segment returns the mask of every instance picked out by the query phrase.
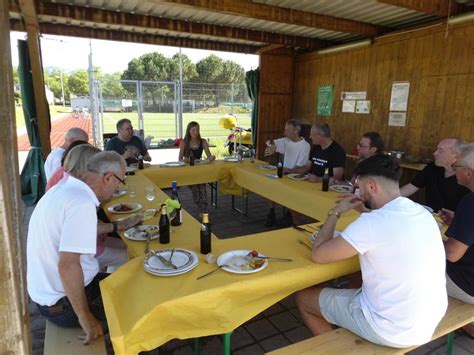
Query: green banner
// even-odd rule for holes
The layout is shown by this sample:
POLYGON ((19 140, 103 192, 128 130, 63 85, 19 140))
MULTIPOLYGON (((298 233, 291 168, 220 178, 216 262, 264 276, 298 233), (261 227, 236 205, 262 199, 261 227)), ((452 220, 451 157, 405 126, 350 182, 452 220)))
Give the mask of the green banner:
POLYGON ((320 85, 319 88, 317 98, 317 115, 327 116, 332 115, 332 111, 334 91, 334 85, 320 85))

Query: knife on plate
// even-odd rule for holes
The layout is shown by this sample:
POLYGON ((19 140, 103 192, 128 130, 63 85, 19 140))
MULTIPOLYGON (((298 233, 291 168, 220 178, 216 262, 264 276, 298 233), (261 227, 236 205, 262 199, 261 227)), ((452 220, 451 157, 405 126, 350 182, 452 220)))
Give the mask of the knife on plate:
POLYGON ((158 258, 164 265, 174 269, 177 270, 178 268, 170 261, 163 257, 163 256, 156 253, 153 254, 158 257, 158 258))

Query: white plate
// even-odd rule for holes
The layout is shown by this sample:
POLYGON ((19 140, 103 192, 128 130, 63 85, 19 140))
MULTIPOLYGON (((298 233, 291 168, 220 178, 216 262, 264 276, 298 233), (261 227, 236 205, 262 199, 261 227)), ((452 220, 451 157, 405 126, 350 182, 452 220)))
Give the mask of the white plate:
POLYGON ((329 188, 330 190, 341 193, 352 193, 353 191, 353 187, 348 185, 331 185, 329 188))
POLYGON ((433 213, 434 211, 431 207, 424 205, 420 205, 425 208, 428 212, 433 213))
POLYGON ((137 169, 137 167, 131 166, 127 166, 126 171, 127 172, 135 172, 137 169))
POLYGON ((109 206, 107 210, 111 213, 120 214, 127 214, 135 212, 140 210, 141 208, 142 210, 142 205, 138 203, 118 203, 120 204, 116 204, 109 206), (127 211, 116 211, 115 208, 122 205, 126 205, 131 208, 127 211))
POLYGON ((277 168, 276 166, 267 164, 259 164, 259 168, 263 170, 276 170, 277 168))
POLYGON ((113 193, 113 197, 119 197, 124 195, 128 192, 125 190, 117 190, 113 193))
MULTIPOLYGON (((263 264, 259 268, 255 269, 251 269, 249 266, 249 261, 245 257, 253 250, 234 250, 222 254, 218 257, 217 262, 218 265, 228 265, 228 267, 223 267, 221 269, 231 273, 244 274, 256 273, 266 268, 269 260, 265 259, 263 264), (249 269, 246 268, 249 267, 249 269)), ((263 255, 259 253, 259 256, 265 256, 263 255)))
POLYGON ((288 178, 294 180, 306 180, 308 179, 308 175, 306 174, 297 174, 291 173, 293 174, 288 174, 288 178))
POLYGON ((150 240, 153 240, 159 238, 159 226, 157 225, 140 225, 128 229, 124 232, 124 236, 128 239, 136 241, 145 241, 147 240, 146 236, 146 232, 149 231, 153 231, 153 233, 150 238, 150 240))
POLYGON ((227 157, 222 160, 225 162, 238 162, 239 160, 239 158, 235 157, 227 157))
POLYGON ((200 159, 196 160, 195 159, 195 164, 202 165, 208 164, 211 162, 207 159, 198 160, 200 159))
MULTIPOLYGON (((193 269, 197 266, 199 262, 199 258, 193 251, 182 249, 175 248, 175 251, 173 255, 172 262, 178 269, 174 269, 167 266, 161 262, 159 258, 155 255, 151 255, 144 259, 144 270, 154 275, 161 276, 173 276, 182 274, 187 272, 193 269)), ((168 261, 170 257, 173 249, 165 249, 163 250, 157 251, 154 253, 161 255, 168 261)))
MULTIPOLYGON (((320 231, 320 229, 317 229, 313 234, 308 237, 309 241, 313 244, 317 237, 320 231)), ((333 239, 334 238, 341 235, 341 232, 336 230, 335 230, 333 235, 333 239)))
POLYGON ((167 167, 181 167, 185 165, 185 163, 180 161, 175 161, 171 162, 167 162, 163 164, 162 165, 162 166, 167 167))

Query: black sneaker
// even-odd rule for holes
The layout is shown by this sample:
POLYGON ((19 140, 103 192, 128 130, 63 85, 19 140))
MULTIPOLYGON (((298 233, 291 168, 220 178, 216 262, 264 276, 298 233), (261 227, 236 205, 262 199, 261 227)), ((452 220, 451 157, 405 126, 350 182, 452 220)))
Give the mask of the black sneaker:
POLYGON ((265 227, 271 227, 275 225, 276 221, 275 212, 273 208, 271 208, 266 218, 266 220, 264 224, 265 227))

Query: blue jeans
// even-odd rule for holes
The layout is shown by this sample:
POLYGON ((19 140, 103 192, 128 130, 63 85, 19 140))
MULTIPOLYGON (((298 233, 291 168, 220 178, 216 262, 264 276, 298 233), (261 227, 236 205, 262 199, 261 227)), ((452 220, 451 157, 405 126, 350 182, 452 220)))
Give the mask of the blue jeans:
MULTIPOLYGON (((80 324, 71 304, 66 296, 58 301, 54 306, 43 306, 36 303, 42 316, 43 316, 50 321, 55 324, 62 327, 80 327, 80 324)), ((85 288, 85 292, 90 310, 93 315, 102 322, 104 329, 107 329, 106 323, 106 319, 99 287, 99 282, 109 275, 105 273, 98 273, 95 277, 85 288)))

